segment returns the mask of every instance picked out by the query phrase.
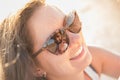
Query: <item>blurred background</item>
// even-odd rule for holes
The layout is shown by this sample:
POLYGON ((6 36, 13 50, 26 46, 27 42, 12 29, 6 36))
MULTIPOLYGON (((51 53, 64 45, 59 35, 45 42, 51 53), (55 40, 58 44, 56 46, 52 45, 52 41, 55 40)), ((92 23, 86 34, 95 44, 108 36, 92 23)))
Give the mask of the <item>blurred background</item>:
MULTIPOLYGON (((67 14, 68 13, 73 10, 76 10, 78 13, 83 26, 83 34, 86 40, 86 43, 89 45, 99 46, 100 47, 105 48, 113 52, 118 55, 120 55, 120 0, 46 0, 47 3, 51 5, 54 5, 61 9, 61 10, 67 14)), ((1 21, 6 17, 14 13, 19 9, 27 2, 30 0, 0 0, 0 21, 1 21)), ((116 80, 103 74, 101 78, 101 80, 116 80)))

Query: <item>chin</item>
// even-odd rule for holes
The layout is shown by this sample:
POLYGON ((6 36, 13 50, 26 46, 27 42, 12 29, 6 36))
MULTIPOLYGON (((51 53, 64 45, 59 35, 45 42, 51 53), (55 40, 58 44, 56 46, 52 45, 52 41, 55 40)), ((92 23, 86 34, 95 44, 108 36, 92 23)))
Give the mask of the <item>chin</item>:
POLYGON ((77 72, 81 72, 84 71, 85 68, 91 64, 92 60, 92 56, 87 47, 85 47, 85 52, 83 56, 79 59, 75 61, 75 60, 71 62, 73 67, 74 67, 77 72))

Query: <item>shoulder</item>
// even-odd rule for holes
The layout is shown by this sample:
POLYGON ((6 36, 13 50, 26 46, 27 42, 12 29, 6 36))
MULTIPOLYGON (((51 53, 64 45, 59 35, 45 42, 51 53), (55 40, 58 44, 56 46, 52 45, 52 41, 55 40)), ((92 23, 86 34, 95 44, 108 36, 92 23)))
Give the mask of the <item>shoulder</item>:
POLYGON ((120 68, 120 62, 117 61, 120 61, 120 56, 115 54, 113 54, 113 52, 106 50, 102 48, 95 47, 91 46, 88 46, 88 48, 92 56, 92 63, 91 64, 96 71, 99 75, 102 73, 109 75, 113 77, 118 77, 120 75, 120 71, 119 66, 120 68))
POLYGON ((102 67, 102 59, 103 53, 101 48, 90 46, 88 46, 88 48, 92 56, 92 63, 91 64, 92 66, 100 76, 101 73, 102 67), (102 54, 101 55, 101 53, 102 53, 102 54))

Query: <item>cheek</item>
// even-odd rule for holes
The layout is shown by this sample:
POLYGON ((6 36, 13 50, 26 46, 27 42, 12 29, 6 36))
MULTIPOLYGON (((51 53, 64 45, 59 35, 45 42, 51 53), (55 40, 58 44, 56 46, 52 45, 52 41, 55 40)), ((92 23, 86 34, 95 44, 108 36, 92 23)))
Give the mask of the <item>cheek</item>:
POLYGON ((78 44, 78 45, 81 44, 85 44, 84 38, 82 32, 82 31, 76 34, 74 33, 72 33, 68 31, 67 32, 70 42, 71 45, 75 44, 73 45, 78 44))
POLYGON ((80 35, 80 39, 81 43, 82 43, 86 44, 85 43, 84 37, 81 31, 79 34, 80 35))
POLYGON ((40 65, 41 68, 46 72, 48 73, 46 74, 57 76, 62 76, 70 74, 73 70, 73 67, 72 67, 70 62, 68 58, 66 57, 68 56, 63 55, 59 55, 57 56, 50 53, 46 54, 45 52, 45 54, 38 56, 38 61, 40 65))

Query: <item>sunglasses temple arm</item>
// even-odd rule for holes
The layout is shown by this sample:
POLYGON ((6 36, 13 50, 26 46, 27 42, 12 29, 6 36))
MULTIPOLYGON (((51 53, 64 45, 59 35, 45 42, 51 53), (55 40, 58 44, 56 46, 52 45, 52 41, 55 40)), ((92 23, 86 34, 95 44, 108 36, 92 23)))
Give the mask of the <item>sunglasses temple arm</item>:
POLYGON ((34 58, 40 53, 44 50, 43 49, 39 49, 39 50, 31 56, 34 58))

